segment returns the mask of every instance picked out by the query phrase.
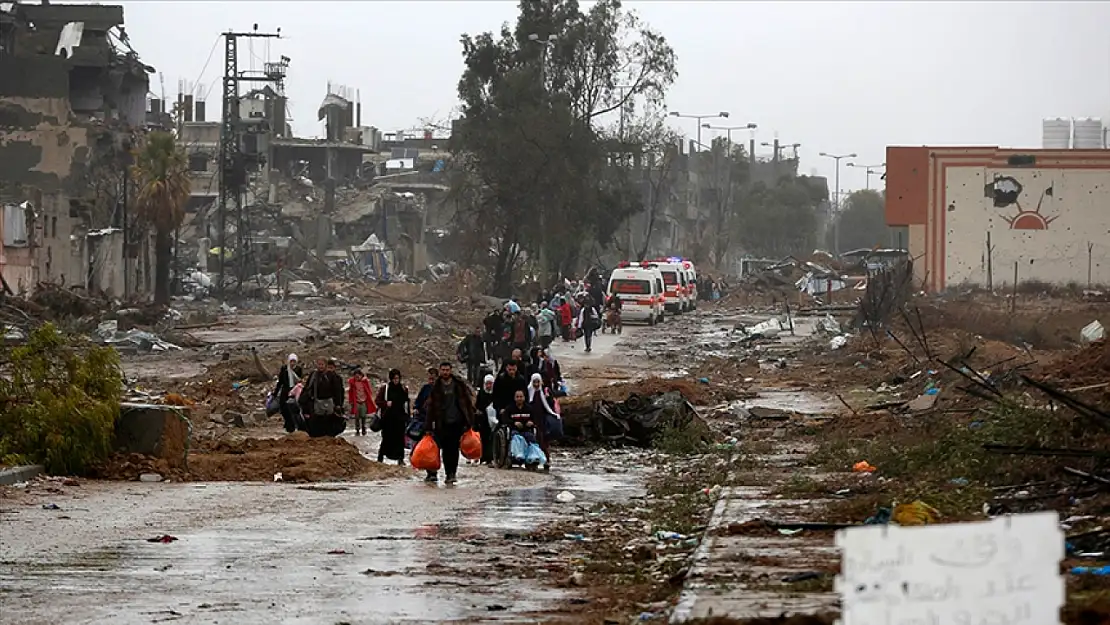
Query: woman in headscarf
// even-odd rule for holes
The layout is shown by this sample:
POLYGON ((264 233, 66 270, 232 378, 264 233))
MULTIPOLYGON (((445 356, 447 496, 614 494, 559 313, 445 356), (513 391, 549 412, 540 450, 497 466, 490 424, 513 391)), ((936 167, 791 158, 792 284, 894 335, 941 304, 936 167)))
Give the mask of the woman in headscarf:
POLYGON ((376 401, 381 417, 381 434, 382 438, 378 454, 378 461, 383 462, 385 458, 397 461, 399 465, 404 465, 405 441, 405 433, 407 428, 410 402, 408 390, 402 383, 402 374, 397 368, 389 371, 389 381, 380 388, 376 401))
POLYGON ((549 399, 547 389, 544 388, 542 377, 539 373, 534 373, 531 377, 527 392, 527 402, 530 407, 533 420, 536 425, 537 435, 537 441, 547 458, 547 462, 544 466, 545 471, 549 470, 551 457, 549 449, 550 437, 550 422, 554 419, 560 419, 559 415, 555 412, 549 399))
POLYGON ((482 385, 477 394, 476 405, 477 412, 476 416, 477 428, 482 440, 482 450, 481 463, 489 465, 493 463, 493 430, 486 410, 492 406, 494 398, 493 391, 495 380, 493 374, 487 374, 484 378, 482 385))

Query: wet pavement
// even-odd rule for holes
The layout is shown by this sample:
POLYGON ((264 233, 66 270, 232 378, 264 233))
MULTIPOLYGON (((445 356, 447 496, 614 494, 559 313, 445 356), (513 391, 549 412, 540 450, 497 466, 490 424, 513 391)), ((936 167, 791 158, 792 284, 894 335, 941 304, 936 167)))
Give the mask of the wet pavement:
POLYGON ((640 476, 626 471, 618 453, 601 457, 565 457, 550 475, 463 466, 458 487, 427 486, 416 477, 398 482, 317 484, 313 485, 220 483, 188 484, 89 483, 52 496, 32 496, 0 503, 3 527, 0 533, 0 623, 31 625, 39 623, 280 623, 535 622, 534 614, 563 595, 544 584, 508 582, 482 572, 498 566, 526 566, 535 548, 520 537, 543 521, 578 512, 577 506, 639 494, 640 476), (559 504, 554 497, 565 490, 577 495, 574 504, 559 504), (147 539, 165 534, 178 538, 172 543, 151 543, 147 539))
MULTIPOLYGON (((537 615, 566 597, 564 591, 529 579, 507 580, 498 574, 530 567, 542 577, 559 544, 529 544, 524 536, 544 522, 583 514, 579 506, 622 500, 642 494, 642 480, 628 451, 572 452, 555 452, 550 474, 462 465, 458 486, 426 485, 415 471, 410 479, 383 482, 298 485, 281 483, 156 483, 89 482, 48 493, 27 494, 0 501, 0 624, 111 623, 115 625, 162 623, 307 624, 437 622, 535 622, 537 615), (559 503, 555 497, 564 490, 576 495, 574 503, 559 503), (178 539, 167 543, 148 541, 165 533, 178 539)), ((555 347, 565 371, 579 384, 588 380, 591 367, 611 367, 619 341, 636 336, 635 329, 620 337, 599 337, 591 354, 583 354, 583 345, 555 347)), ((343 435, 369 457, 376 457, 377 437, 356 437, 343 435)))

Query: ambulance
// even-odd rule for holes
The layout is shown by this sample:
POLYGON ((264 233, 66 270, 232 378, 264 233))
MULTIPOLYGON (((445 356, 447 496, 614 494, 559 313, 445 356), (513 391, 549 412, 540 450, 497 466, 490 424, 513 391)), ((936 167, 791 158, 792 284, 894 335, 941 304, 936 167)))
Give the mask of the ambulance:
POLYGON ((691 261, 683 260, 682 265, 686 273, 688 297, 688 310, 696 310, 697 304, 699 297, 697 285, 698 284, 696 268, 691 261))
POLYGON ((652 260, 652 264, 656 265, 663 276, 666 300, 666 311, 678 314, 692 309, 693 303, 689 298, 690 285, 688 283, 686 267, 683 266, 683 260, 675 258, 652 260))
POLYGON ((611 273, 609 280, 607 291, 611 297, 617 297, 621 302, 621 314, 622 322, 633 321, 642 321, 652 325, 664 320, 665 311, 664 277, 654 263, 634 263, 622 262, 611 273))

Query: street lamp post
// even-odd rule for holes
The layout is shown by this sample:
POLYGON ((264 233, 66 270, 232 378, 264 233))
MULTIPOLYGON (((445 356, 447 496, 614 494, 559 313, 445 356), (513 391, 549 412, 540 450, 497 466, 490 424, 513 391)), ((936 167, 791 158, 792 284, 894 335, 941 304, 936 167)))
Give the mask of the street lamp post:
POLYGON ((850 162, 846 164, 846 167, 861 168, 865 169, 866 179, 865 188, 870 191, 870 175, 881 175, 882 173, 878 168, 885 168, 886 164, 885 162, 881 164, 873 165, 863 165, 850 162))
POLYGON ((840 165, 841 160, 847 158, 856 158, 859 156, 855 153, 843 155, 837 155, 821 152, 820 156, 834 159, 836 164, 835 173, 835 184, 836 190, 834 212, 834 255, 839 258, 840 248, 839 222, 840 216, 840 181, 839 177, 840 165))
POLYGON ((784 149, 791 148, 794 150, 795 158, 797 157, 797 150, 801 145, 800 143, 786 144, 780 144, 776 142, 776 143, 761 142, 761 146, 766 147, 772 147, 774 155, 774 160, 779 160, 779 155, 784 149))
POLYGON ((668 114, 673 117, 694 119, 698 121, 697 130, 697 144, 701 146, 701 138, 702 120, 706 119, 729 118, 729 112, 725 111, 721 111, 716 114, 695 115, 687 114, 683 114, 677 111, 673 111, 668 114))
MULTIPOLYGON (((548 286, 547 275, 548 264, 547 259, 546 206, 540 205, 539 210, 539 223, 540 227, 539 246, 539 275, 541 286, 545 288, 548 286)), ((546 58, 549 47, 554 44, 557 38, 555 34, 550 34, 542 39, 536 32, 528 35, 529 41, 537 43, 542 46, 540 62, 540 75, 541 89, 546 95, 546 58)))
POLYGON ((726 132, 727 142, 730 149, 732 144, 731 139, 731 132, 734 130, 755 130, 759 126, 754 123, 749 123, 744 125, 728 126, 715 126, 704 122, 700 127, 713 130, 722 130, 726 132))

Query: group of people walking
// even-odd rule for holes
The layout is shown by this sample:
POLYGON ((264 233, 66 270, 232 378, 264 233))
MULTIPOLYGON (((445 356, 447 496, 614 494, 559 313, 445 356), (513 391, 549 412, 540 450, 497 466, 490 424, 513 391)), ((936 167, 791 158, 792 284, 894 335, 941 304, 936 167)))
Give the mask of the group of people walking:
MULTIPOLYGON (((488 360, 484 337, 477 331, 460 344, 459 358, 465 360, 469 379, 482 376, 478 384, 471 384, 457 375, 449 361, 427 370, 428 379, 413 398, 398 369, 389 370, 387 381, 378 386, 357 366, 345 384, 340 376, 336 359, 318 359, 314 370, 306 376, 296 354, 291 354, 281 369, 267 409, 282 414, 286 432, 303 431, 314 437, 340 435, 346 428, 348 418, 353 421, 356 436, 366 435, 368 430, 381 432, 378 461, 405 464, 406 450, 427 433, 432 436, 441 452, 446 484, 456 482, 462 436, 472 429, 479 432, 482 442, 481 464, 494 463, 494 430, 500 425, 533 435, 543 454, 543 469, 550 468, 549 445, 553 434, 562 435, 559 413, 553 407, 556 394, 565 392, 559 364, 542 345, 523 341, 504 358, 497 376, 479 366, 488 360), (476 372, 472 362, 480 363, 476 372)), ((438 471, 428 471, 425 481, 438 482, 438 471)))

